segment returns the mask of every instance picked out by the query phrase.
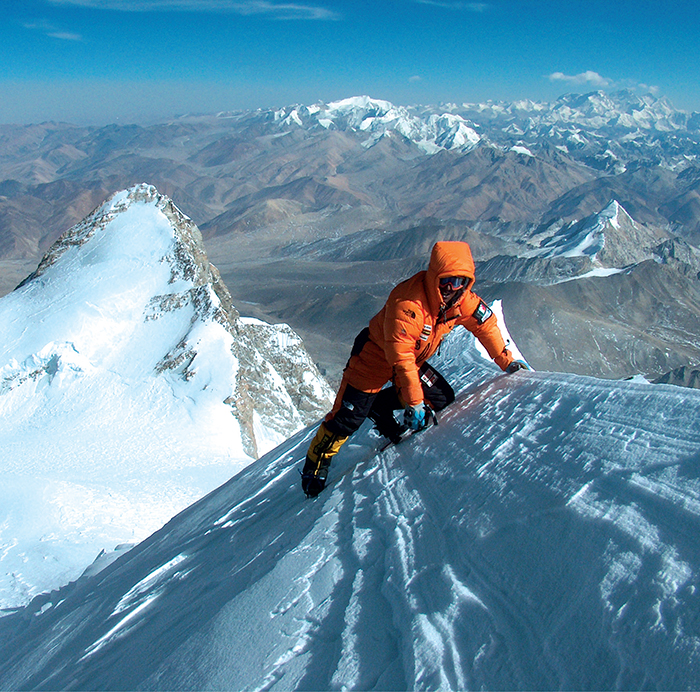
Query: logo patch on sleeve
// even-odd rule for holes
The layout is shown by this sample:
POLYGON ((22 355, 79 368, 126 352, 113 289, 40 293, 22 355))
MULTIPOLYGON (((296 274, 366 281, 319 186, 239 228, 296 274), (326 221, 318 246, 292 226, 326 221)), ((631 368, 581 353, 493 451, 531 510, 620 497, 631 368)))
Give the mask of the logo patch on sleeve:
POLYGON ((437 381, 438 377, 436 372, 429 369, 424 372, 420 374, 420 380, 425 383, 427 387, 433 387, 437 381))
POLYGON ((493 312, 489 307, 484 301, 481 301, 473 314, 473 316, 479 324, 482 324, 488 319, 492 316, 493 312))

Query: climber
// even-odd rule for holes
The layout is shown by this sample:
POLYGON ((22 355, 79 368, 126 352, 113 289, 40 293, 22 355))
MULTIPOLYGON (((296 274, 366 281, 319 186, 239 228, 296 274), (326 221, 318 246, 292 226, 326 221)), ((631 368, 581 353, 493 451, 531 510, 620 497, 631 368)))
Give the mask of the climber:
POLYGON ((394 288, 384 306, 356 338, 333 406, 310 444, 302 474, 302 490, 311 498, 323 490, 332 459, 349 436, 356 431, 367 417, 374 422, 379 433, 393 441, 398 441, 405 430, 419 430, 429 424, 431 415, 454 401, 454 393, 450 385, 427 361, 437 350, 444 337, 457 325, 462 325, 475 335, 501 370, 512 372, 528 367, 526 363, 516 360, 507 348, 493 312, 481 298, 471 291, 475 278, 475 266, 468 243, 442 241, 433 246, 427 271, 421 271, 394 288), (404 408, 403 426, 394 418, 394 410, 404 408))

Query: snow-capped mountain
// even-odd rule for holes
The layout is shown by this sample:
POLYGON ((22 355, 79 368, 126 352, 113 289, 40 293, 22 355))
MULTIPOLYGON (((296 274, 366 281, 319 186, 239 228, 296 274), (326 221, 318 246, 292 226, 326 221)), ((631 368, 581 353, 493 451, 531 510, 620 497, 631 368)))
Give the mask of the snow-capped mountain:
POLYGON ((623 173, 628 165, 641 161, 663 165, 668 168, 685 167, 700 154, 700 129, 697 115, 676 110, 667 99, 654 97, 650 94, 639 96, 627 89, 611 93, 599 91, 582 94, 566 94, 550 104, 525 100, 511 103, 495 102, 454 106, 453 111, 478 124, 489 140, 501 146, 511 146, 515 139, 535 150, 554 147, 593 167, 613 173, 623 173))
POLYGON ((621 269, 654 257, 654 249, 669 236, 658 229, 651 229, 636 223, 619 202, 613 200, 600 212, 584 219, 566 224, 552 224, 543 232, 537 233, 530 241, 539 240, 539 248, 527 254, 533 257, 559 257, 568 258, 585 257, 589 259, 593 267, 604 267, 621 269))
MULTIPOLYGON (((524 244, 518 245, 510 255, 502 254, 479 264, 478 276, 483 280, 498 282, 516 281, 545 286, 582 278, 610 276, 631 268, 649 259, 661 263, 674 263, 672 253, 681 251, 662 229, 638 224, 617 201, 613 200, 601 211, 582 219, 566 223, 561 220, 533 227, 524 244)), ((689 270, 700 261, 700 253, 695 260, 693 250, 688 246, 682 260, 689 270)))
POLYGON ((458 399, 441 417, 439 425, 377 456, 377 440, 366 425, 343 449, 331 468, 330 485, 315 501, 303 498, 297 472, 314 428, 304 430, 177 517, 157 533, 99 573, 34 600, 28 608, 0 620, 0 687, 4 689, 380 689, 697 689, 700 679, 697 621, 700 563, 695 531, 700 520, 700 391, 632 382, 611 382, 564 374, 529 372, 505 376, 476 355, 465 332, 458 332, 444 347, 439 367, 457 387, 458 399))
POLYGON ((654 97, 650 94, 639 96, 628 89, 610 93, 598 91, 581 94, 565 94, 552 103, 546 103, 523 100, 512 102, 490 102, 482 104, 462 104, 461 108, 467 111, 481 114, 480 120, 486 119, 507 122, 514 128, 521 124, 523 134, 527 128, 534 129, 548 125, 573 125, 596 131, 606 128, 620 127, 631 130, 679 131, 697 128, 689 115, 675 109, 667 99, 654 97))
POLYGON ((0 607, 17 606, 39 592, 76 578, 100 551, 144 538, 177 512, 326 411, 332 393, 290 327, 240 318, 216 269, 208 262, 197 227, 152 186, 140 185, 116 194, 58 240, 30 277, 16 290, 0 300, 0 470, 3 480, 0 492, 0 607))
POLYGON ((330 103, 281 109, 275 112, 275 120, 285 125, 297 124, 301 127, 308 127, 317 124, 327 129, 332 128, 368 133, 363 145, 368 148, 374 145, 382 138, 397 133, 414 143, 426 153, 432 154, 445 149, 467 151, 478 145, 481 139, 470 122, 458 115, 444 112, 436 112, 425 115, 412 112, 409 108, 395 105, 387 101, 361 96, 330 103))
MULTIPOLYGON (((366 133, 365 147, 371 147, 381 139, 394 133, 401 135, 430 155, 446 149, 466 152, 481 144, 532 155, 531 148, 553 147, 595 166, 621 172, 630 160, 662 156, 670 167, 684 164, 700 155, 700 136, 698 118, 675 109, 668 100, 650 95, 638 96, 628 89, 613 93, 598 91, 585 94, 567 94, 550 103, 528 101, 449 104, 438 106, 397 106, 387 101, 366 96, 354 97, 327 104, 320 103, 312 106, 291 106, 274 111, 274 122, 280 126, 308 128, 316 126, 366 133), (681 142, 677 137, 686 133, 694 133, 681 142)), ((264 111, 257 116, 269 117, 264 111)))

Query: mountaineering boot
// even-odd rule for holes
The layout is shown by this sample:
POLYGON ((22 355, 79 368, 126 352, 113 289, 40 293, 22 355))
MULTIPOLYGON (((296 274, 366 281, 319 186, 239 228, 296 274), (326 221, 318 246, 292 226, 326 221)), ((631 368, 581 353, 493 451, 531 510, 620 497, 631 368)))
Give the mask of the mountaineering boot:
POLYGON ((323 422, 310 445, 302 472, 302 489, 309 498, 315 497, 324 489, 329 467, 333 458, 348 437, 330 433, 323 422))
POLYGON ((375 424, 375 428, 379 434, 386 438, 395 444, 401 441, 403 433, 408 429, 406 425, 401 425, 391 413, 389 416, 378 416, 375 414, 371 413, 369 417, 375 424))

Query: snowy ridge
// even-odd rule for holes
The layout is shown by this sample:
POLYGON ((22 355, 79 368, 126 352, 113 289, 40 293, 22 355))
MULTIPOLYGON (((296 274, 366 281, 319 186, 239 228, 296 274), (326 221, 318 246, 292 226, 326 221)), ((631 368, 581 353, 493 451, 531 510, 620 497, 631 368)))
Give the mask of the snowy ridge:
POLYGON ((660 231, 647 228, 637 224, 617 200, 613 200, 598 213, 577 221, 564 224, 556 222, 533 236, 529 242, 539 247, 523 254, 527 257, 548 258, 570 258, 585 257, 591 260, 592 271, 597 275, 608 275, 629 266, 658 256, 662 235, 660 231))
POLYGON ((684 168, 700 154, 697 115, 676 110, 665 98, 657 98, 649 94, 639 96, 628 89, 610 93, 596 91, 584 94, 567 94, 550 103, 519 101, 511 103, 495 102, 454 106, 452 111, 477 123, 482 136, 497 146, 509 148, 512 142, 536 151, 541 150, 547 151, 553 147, 593 167, 613 173, 623 173, 630 161, 647 160, 671 169, 684 168))
POLYGON ((118 193, 59 239, 20 288, 0 299, 0 470, 4 478, 0 493, 0 608, 16 607, 40 592, 77 578, 101 551, 112 551, 116 545, 141 540, 179 511, 326 411, 332 394, 297 337, 287 326, 240 319, 215 268, 208 263, 197 227, 152 186, 142 185, 118 193))
POLYGON ((433 428, 377 457, 372 450, 377 443, 366 426, 345 448, 332 467, 330 487, 313 502, 300 493, 298 471, 314 428, 304 430, 182 514, 131 552, 94 577, 36 599, 25 611, 0 620, 0 686, 4 688, 145 689, 531 689, 696 688, 700 683, 700 645, 695 626, 700 558, 695 537, 700 515, 700 392, 684 389, 534 372, 503 376, 476 355, 466 334, 453 334, 438 366, 458 388, 458 399, 433 428))
POLYGON ((581 94, 568 94, 562 96, 552 103, 545 103, 521 100, 510 103, 502 102, 489 102, 482 104, 463 104, 462 108, 480 113, 492 119, 510 120, 514 123, 527 124, 534 129, 550 125, 577 125, 595 130, 618 127, 633 131, 640 130, 672 131, 685 129, 688 125, 688 114, 675 110, 665 97, 658 99, 650 94, 638 96, 628 89, 612 93, 597 91, 581 94))
POLYGON ((626 215, 630 222, 634 223, 617 201, 613 200, 608 206, 599 213, 581 223, 568 224, 556 234, 542 244, 542 248, 532 256, 551 257, 581 257, 586 256, 595 261, 605 246, 605 233, 607 228, 611 227, 617 229, 621 228, 618 219, 621 212, 626 215))

